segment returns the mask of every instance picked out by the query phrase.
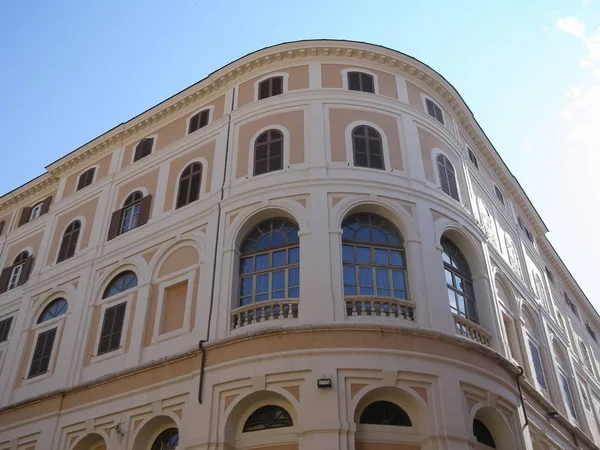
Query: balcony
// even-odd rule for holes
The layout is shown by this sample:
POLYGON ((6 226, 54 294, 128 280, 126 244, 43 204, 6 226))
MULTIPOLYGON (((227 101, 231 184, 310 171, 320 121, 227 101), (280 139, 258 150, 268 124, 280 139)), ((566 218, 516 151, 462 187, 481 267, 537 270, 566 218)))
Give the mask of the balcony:
POLYGON ((490 347, 491 345, 491 335, 483 328, 477 324, 467 319, 454 315, 453 315, 455 326, 456 332, 460 335, 483 345, 490 347))
POLYGON ((346 307, 348 317, 388 317, 413 322, 415 317, 414 314, 415 304, 409 301, 389 298, 385 299, 374 297, 345 297, 346 307))
POLYGON ((284 300, 284 299, 279 300, 265 301, 237 308, 232 311, 231 329, 238 329, 244 326, 256 323, 279 320, 294 319, 298 318, 298 299, 284 300))

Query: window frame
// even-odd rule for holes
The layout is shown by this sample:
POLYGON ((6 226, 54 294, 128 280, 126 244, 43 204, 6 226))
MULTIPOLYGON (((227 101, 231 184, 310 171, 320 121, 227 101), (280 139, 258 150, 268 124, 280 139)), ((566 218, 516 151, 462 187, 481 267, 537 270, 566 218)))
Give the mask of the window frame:
POLYGON ((31 248, 26 248, 18 253, 15 257, 11 266, 7 266, 11 269, 7 281, 6 288, 5 292, 15 289, 21 286, 27 282, 31 273, 33 266, 33 262, 32 262, 27 275, 27 279, 21 284, 21 279, 26 263, 29 258, 33 258, 31 248), (26 254, 27 255, 18 261, 20 262, 15 262, 22 254, 26 254))
POLYGON ((191 319, 191 312, 193 300, 193 287, 195 283, 196 273, 196 269, 200 264, 196 264, 185 269, 190 271, 181 275, 169 278, 171 274, 167 275, 167 279, 159 282, 158 287, 158 295, 156 311, 151 342, 152 345, 181 335, 190 331, 191 319), (167 289, 184 281, 187 281, 187 287, 183 323, 180 328, 164 333, 160 334, 160 330, 162 322, 163 313, 165 308, 165 294, 167 289))
POLYGON ((384 146, 382 134, 375 128, 368 125, 363 124, 355 126, 351 131, 352 149, 352 159, 353 167, 364 169, 371 169, 385 171, 387 170, 386 166, 386 162, 384 154, 384 146), (365 139, 365 152, 367 160, 367 165, 357 165, 357 151, 355 139, 365 139), (372 141, 379 142, 380 149, 381 167, 373 167, 371 163, 372 153, 373 153, 370 148, 372 141), (356 129, 362 128, 366 134, 362 136, 360 135, 355 135, 356 129), (369 130, 373 130, 379 137, 373 137, 369 136, 369 130))
POLYGON ((342 77, 342 88, 347 91, 356 92, 360 92, 378 95, 380 94, 379 89, 379 79, 378 74, 364 68, 354 67, 342 69, 341 73, 342 77), (349 84, 349 73, 355 72, 362 73, 368 75, 372 77, 373 81, 374 92, 371 92, 359 90, 360 91, 351 90, 349 84))
POLYGON ((549 395, 548 380, 543 360, 543 358, 540 346, 535 337, 533 336, 531 331, 526 329, 527 348, 527 352, 529 360, 532 370, 532 377, 535 384, 538 388, 538 390, 542 392, 547 396, 549 395), (531 346, 536 348, 540 363, 541 370, 541 374, 544 381, 545 386, 543 386, 539 380, 532 353, 531 346))
POLYGON ((458 313, 454 312, 451 305, 449 304, 450 311, 452 315, 455 315, 464 320, 468 320, 480 326, 481 326, 479 312, 477 306, 477 302, 472 271, 469 263, 463 252, 457 244, 451 239, 444 236, 440 239, 440 246, 443 248, 441 253, 444 272, 443 274, 446 287, 446 297, 449 301, 447 290, 450 289, 454 292, 455 299, 457 299, 456 295, 462 295, 465 299, 465 307, 469 300, 474 304, 475 320, 471 317, 467 307, 463 317, 460 313, 458 301, 456 304, 458 313), (460 253, 468 267, 470 274, 460 272, 449 264, 443 259, 445 251, 442 241, 444 239, 448 240, 460 253), (472 297, 466 294, 466 290, 459 291, 454 281, 457 276, 461 279, 470 283, 473 291, 472 297), (452 276, 453 285, 451 286, 448 284, 446 276, 446 271, 451 272, 452 276))
MULTIPOLYGON (((462 199, 460 184, 459 180, 460 178, 459 173, 456 168, 457 166, 447 154, 438 149, 433 149, 432 154, 432 161, 434 168, 434 172, 437 186, 441 191, 445 195, 462 205, 462 199), (456 192, 457 198, 453 197, 451 193, 447 193, 444 189, 441 179, 438 158, 441 157, 445 158, 451 165, 453 169, 454 173, 454 178, 456 185, 456 192)), ((444 165, 445 170, 449 169, 444 165)))
POLYGON ((76 256, 80 250, 82 231, 84 230, 85 218, 80 216, 71 220, 67 225, 63 231, 61 235, 61 239, 59 245, 56 256, 56 264, 66 261, 76 256), (73 255, 60 259, 60 255, 62 250, 64 240, 69 226, 75 222, 79 222, 80 226, 77 232, 77 236, 73 253, 73 255))
POLYGON ((98 326, 94 343, 93 352, 91 359, 92 364, 125 354, 126 352, 124 344, 128 334, 131 310, 131 304, 135 288, 132 288, 103 300, 110 300, 102 302, 101 305, 98 326), (98 354, 99 347, 102 334, 102 329, 107 309, 117 306, 123 303, 125 304, 125 309, 122 329, 118 348, 98 354))
POLYGON ((477 157, 472 149, 468 146, 467 147, 467 151, 468 157, 472 165, 478 170, 479 170, 478 160, 477 157))
POLYGON ((289 73, 285 72, 273 72, 268 74, 267 74, 254 82, 254 102, 264 100, 282 95, 289 91, 289 73), (277 95, 263 98, 259 98, 260 90, 260 85, 262 82, 274 77, 282 77, 282 93, 277 95))
POLYGON ((207 169, 207 160, 204 158, 195 158, 197 159, 190 160, 181 170, 176 178, 177 182, 176 189, 174 189, 173 208, 172 206, 173 211, 183 209, 193 203, 200 202, 203 198, 205 190, 206 173, 205 172, 207 169), (201 166, 199 187, 198 198, 182 205, 178 207, 178 202, 179 194, 181 186, 181 181, 184 171, 194 163, 199 163, 201 166))
POLYGON ((198 109, 197 109, 187 117, 186 122, 186 136, 192 135, 196 133, 202 129, 210 126, 214 119, 213 114, 214 116, 214 104, 206 105, 198 109), (201 112, 208 111, 208 117, 206 125, 200 127, 193 131, 190 131, 190 127, 192 119, 197 115, 203 113, 201 112))
POLYGON ((119 227, 119 236, 138 227, 139 226, 139 219, 141 207, 142 199, 146 197, 141 190, 135 190, 126 197, 123 203, 122 210, 119 227), (127 217, 127 211, 133 211, 129 218, 130 226, 126 229, 124 229, 125 221, 127 217), (139 194, 139 198, 135 199, 136 194, 139 194), (128 203, 129 198, 133 199, 128 203), (132 223, 135 217, 135 224, 132 223))
POLYGON ((42 215, 41 211, 43 206, 43 201, 37 203, 31 207, 31 209, 28 222, 30 222, 38 218, 42 215))
POLYGON ((500 188, 494 182, 494 189, 496 200, 500 202, 503 206, 506 206, 505 198, 504 194, 500 188))
POLYGON ((12 334, 14 327, 14 323, 15 315, 7 315, 0 319, 0 331, 3 331, 0 334, 0 347, 8 343, 12 334), (8 325, 4 324, 8 323, 8 325))
POLYGON ((157 142, 158 134, 153 134, 155 135, 150 135, 145 137, 141 139, 133 146, 132 150, 132 154, 131 165, 155 153, 157 142), (152 139, 152 145, 149 153, 146 155, 136 159, 137 149, 140 144, 144 141, 152 139))
MULTIPOLYGON (((424 111, 425 115, 435 120, 436 122, 444 127, 447 127, 446 113, 439 103, 430 96, 425 94, 421 94, 424 111), (432 103, 434 107, 436 107, 440 110, 441 114, 441 120, 436 116, 429 113, 427 105, 428 101, 432 103)), ((434 112, 436 112, 435 110, 434 108, 434 112)))
POLYGON ((78 192, 93 184, 96 180, 98 169, 98 165, 97 165, 90 167, 84 171, 78 176, 76 188, 76 192, 78 192), (92 171, 93 171, 91 178, 93 178, 87 183, 80 187, 81 181, 83 176, 87 174, 92 171))
MULTIPOLYGON (((282 126, 274 125, 270 125, 258 131, 252 138, 250 143, 249 156, 248 177, 256 177, 266 175, 270 173, 277 173, 282 172, 290 166, 290 135, 288 130, 282 126), (281 149, 282 153, 281 157, 282 163, 282 168, 257 174, 255 173, 256 159, 256 148, 258 139, 265 133, 270 131, 276 131, 280 133, 282 137, 281 149)), ((268 161, 271 158, 267 158, 268 161)))

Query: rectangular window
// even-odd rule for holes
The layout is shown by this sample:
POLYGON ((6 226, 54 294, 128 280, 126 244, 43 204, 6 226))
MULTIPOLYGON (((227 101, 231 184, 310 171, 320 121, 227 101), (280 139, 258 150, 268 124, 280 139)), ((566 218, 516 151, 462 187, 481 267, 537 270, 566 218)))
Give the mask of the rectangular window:
POLYGON ((469 159, 474 166, 478 169, 478 161, 473 151, 469 148, 467 148, 468 154, 469 159))
POLYGON ((576 411, 575 408, 568 380, 566 376, 561 372, 559 372, 564 399, 569 412, 573 418, 577 419, 576 411))
POLYGON ((12 268, 8 284, 8 286, 7 290, 9 290, 13 289, 18 286, 23 268, 23 264, 18 265, 12 268))
POLYGON ((443 113, 440 107, 431 100, 429 99, 425 99, 426 106, 428 114, 433 117, 439 122, 443 125, 445 124, 444 120, 443 113))
POLYGON ((0 322, 0 343, 8 340, 8 336, 10 331, 10 328, 12 323, 13 317, 10 317, 1 321, 0 322))
POLYGON ((154 140, 153 138, 145 138, 139 142, 135 149, 134 158, 134 162, 135 162, 151 154, 153 146, 154 140))
POLYGON ((548 280, 554 284, 554 275, 547 266, 546 268, 545 266, 546 277, 547 275, 548 280))
POLYGON ((529 346, 533 365, 535 372, 536 379, 540 387, 545 391, 547 390, 547 387, 544 374, 543 369, 541 358, 539 351, 539 349, 535 343, 529 340, 529 346))
POLYGON ((586 325, 586 329, 588 333, 596 343, 597 340, 595 331, 591 328, 587 320, 585 324, 586 325))
POLYGON ((101 331, 100 340, 97 355, 104 354, 118 349, 121 345, 121 338, 127 302, 123 302, 123 303, 110 307, 105 310, 104 318, 101 331))
POLYGON ((577 307, 568 296, 566 292, 564 294, 565 300, 567 304, 575 315, 578 317, 578 311, 577 307))
POLYGON ((274 77, 263 81, 259 85, 258 100, 263 99, 282 94, 283 92, 283 77, 274 77))
POLYGON ((496 196, 500 202, 504 205, 505 204, 504 200, 504 196, 501 190, 495 185, 494 184, 495 192, 496 196))
POLYGON ((210 110, 206 109, 198 113, 191 118, 189 123, 188 134, 192 133, 203 127, 207 126, 209 121, 209 114, 210 110))
POLYGON ((30 215, 29 221, 33 220, 37 218, 41 215, 42 207, 42 203, 39 203, 32 207, 30 215))
POLYGON ((78 191, 90 185, 93 181, 94 176, 95 172, 95 168, 90 168, 81 174, 78 181, 77 190, 78 191))
POLYGON ((57 329, 56 328, 43 332, 38 335, 28 376, 28 378, 32 378, 38 376, 47 372, 49 367, 53 346, 55 340, 57 329))

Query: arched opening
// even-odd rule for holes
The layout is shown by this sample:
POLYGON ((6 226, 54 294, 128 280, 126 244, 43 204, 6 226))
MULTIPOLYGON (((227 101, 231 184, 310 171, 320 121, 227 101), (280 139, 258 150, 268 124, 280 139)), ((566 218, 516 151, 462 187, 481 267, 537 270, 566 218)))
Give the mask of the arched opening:
POLYGON ((54 346, 58 332, 58 325, 55 321, 53 326, 47 325, 52 328, 47 328, 44 324, 62 316, 66 314, 68 309, 68 302, 63 298, 57 298, 46 306, 38 318, 36 325, 36 333, 37 331, 36 341, 29 367, 27 378, 30 379, 47 373, 50 369, 52 356, 55 351, 54 346))
POLYGON ((352 139, 354 162, 355 167, 363 167, 383 170, 385 169, 383 153, 382 137, 378 131, 371 127, 366 125, 359 125, 352 130, 352 139))
POLYGON ((365 424, 399 426, 412 427, 412 422, 408 414, 399 406, 394 403, 387 401, 375 401, 367 406, 360 415, 359 423, 365 424))
POLYGON ((76 250, 80 232, 81 228, 81 223, 78 219, 69 224, 64 233, 61 242, 57 259, 57 263, 61 262, 74 256, 76 250))
POLYGON ((294 408, 290 401, 281 394, 270 391, 257 391, 242 398, 233 405, 227 416, 224 431, 225 448, 236 449, 236 448, 253 449, 268 448, 272 446, 280 446, 287 449, 297 449, 298 439, 296 432, 297 416, 294 408))
POLYGON ((247 234, 240 247, 239 280, 239 292, 237 304, 232 315, 232 328, 236 328, 256 321, 297 317, 298 311, 298 300, 300 292, 300 252, 298 232, 298 225, 290 220, 282 218, 264 220, 256 226, 247 234))
POLYGON ((180 177, 176 205, 176 209, 187 205, 199 199, 202 180, 203 169, 202 164, 198 162, 191 163, 185 168, 180 177))
POLYGON ((96 433, 92 433, 87 435, 77 442, 77 443, 73 448, 73 450, 106 450, 106 443, 104 439, 101 435, 96 433))
POLYGON ((512 431, 505 417, 497 409, 486 406, 477 410, 475 415, 471 424, 473 435, 477 441, 477 449, 515 450, 517 447, 515 440, 515 435, 512 431))
POLYGON ((102 298, 104 299, 116 295, 132 288, 136 287, 138 282, 136 274, 132 271, 124 271, 117 275, 112 280, 105 289, 102 298))
POLYGON ((179 441, 179 436, 178 427, 174 420, 170 417, 165 415, 161 415, 151 419, 144 424, 135 437, 132 450, 171 450, 177 448, 179 441))

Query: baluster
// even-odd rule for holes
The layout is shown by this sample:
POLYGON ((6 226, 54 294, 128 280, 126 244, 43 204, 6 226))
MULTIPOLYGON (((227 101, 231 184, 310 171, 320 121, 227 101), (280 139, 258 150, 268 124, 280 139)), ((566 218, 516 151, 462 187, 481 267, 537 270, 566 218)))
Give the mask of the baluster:
POLYGON ((357 316, 358 314, 356 305, 357 303, 356 301, 352 301, 352 316, 357 316))

